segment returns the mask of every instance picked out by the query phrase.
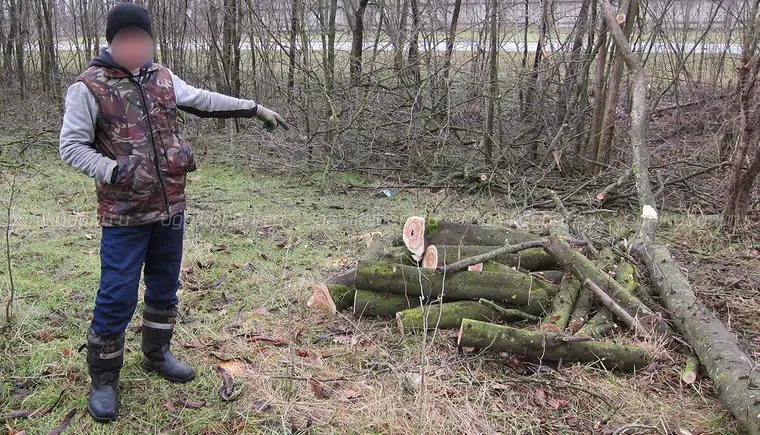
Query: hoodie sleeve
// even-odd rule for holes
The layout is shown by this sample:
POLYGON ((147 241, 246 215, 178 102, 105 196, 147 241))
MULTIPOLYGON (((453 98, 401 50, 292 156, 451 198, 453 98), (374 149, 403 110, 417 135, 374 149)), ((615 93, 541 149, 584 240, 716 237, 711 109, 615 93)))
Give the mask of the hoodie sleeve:
POLYGON ((60 156, 67 165, 101 182, 109 183, 118 162, 105 156, 96 150, 93 145, 95 138, 95 127, 99 110, 96 100, 84 83, 76 82, 68 88, 65 99, 65 110, 60 134, 59 151, 60 156))
POLYGON ((171 73, 177 106, 182 110, 200 117, 209 118, 252 118, 256 116, 258 106, 255 101, 235 98, 218 93, 193 87, 188 84, 173 73, 171 73))

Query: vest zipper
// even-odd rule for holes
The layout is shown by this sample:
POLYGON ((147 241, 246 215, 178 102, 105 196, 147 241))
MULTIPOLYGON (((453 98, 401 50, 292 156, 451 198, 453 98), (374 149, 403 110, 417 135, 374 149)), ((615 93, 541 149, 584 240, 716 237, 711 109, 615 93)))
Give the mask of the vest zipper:
POLYGON ((149 130, 152 145, 154 153, 154 162, 159 181, 160 181, 165 207, 167 214, 171 215, 170 208, 168 201, 168 195, 166 185, 161 170, 158 154, 158 150, 155 139, 149 110, 141 82, 130 76, 129 79, 137 86, 143 107, 146 112, 146 118, 149 130))

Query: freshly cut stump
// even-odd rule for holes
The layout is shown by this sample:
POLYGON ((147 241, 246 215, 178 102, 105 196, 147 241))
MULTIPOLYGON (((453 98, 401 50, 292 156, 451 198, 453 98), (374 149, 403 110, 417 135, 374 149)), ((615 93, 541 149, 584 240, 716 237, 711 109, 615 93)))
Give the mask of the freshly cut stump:
POLYGON ((554 333, 539 331, 532 331, 467 319, 463 319, 457 342, 460 347, 472 347, 520 355, 532 361, 540 362, 561 360, 565 362, 595 363, 607 369, 616 369, 630 371, 645 368, 651 358, 647 351, 639 347, 600 341, 582 341, 554 333))
POLYGON ((438 262, 438 254, 437 249, 435 245, 431 245, 426 248, 422 261, 422 267, 429 269, 436 269, 438 262))
POLYGON ((312 309, 324 311, 330 314, 335 314, 348 308, 353 304, 355 290, 347 286, 338 284, 329 284, 322 283, 315 285, 313 294, 307 302, 307 307, 312 309))
POLYGON ((405 246, 413 254, 413 258, 418 261, 423 258, 426 249, 425 236, 425 218, 417 216, 413 216, 408 218, 403 228, 402 238, 405 246))

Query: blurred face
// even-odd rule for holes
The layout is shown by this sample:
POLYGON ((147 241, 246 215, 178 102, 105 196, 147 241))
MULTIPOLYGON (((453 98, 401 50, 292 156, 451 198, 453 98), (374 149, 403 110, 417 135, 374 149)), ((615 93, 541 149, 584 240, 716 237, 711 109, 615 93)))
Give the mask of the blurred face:
POLYGON ((118 32, 114 37, 110 45, 111 54, 114 60, 120 65, 132 71, 138 70, 154 57, 154 43, 150 35, 141 29, 137 28, 127 28, 118 32))

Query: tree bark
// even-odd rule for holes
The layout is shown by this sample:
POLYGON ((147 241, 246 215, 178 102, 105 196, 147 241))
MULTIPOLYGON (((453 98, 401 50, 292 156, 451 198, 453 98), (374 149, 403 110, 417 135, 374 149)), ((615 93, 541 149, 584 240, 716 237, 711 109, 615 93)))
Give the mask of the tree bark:
POLYGON ((760 434, 760 402, 757 387, 760 383, 760 373, 755 368, 755 362, 744 353, 739 346, 735 335, 730 332, 720 320, 697 299, 688 281, 670 255, 666 247, 655 245, 637 245, 634 251, 635 255, 646 264, 655 287, 658 291, 665 308, 669 311, 678 329, 685 337, 699 358, 713 382, 721 400, 739 421, 743 423, 749 434, 760 434))
POLYGON ((591 309, 591 303, 590 292, 586 287, 581 287, 579 291, 579 295, 572 313, 571 314, 568 324, 568 328, 572 334, 576 333, 588 322, 591 309))
POLYGON ((647 351, 638 347, 608 342, 577 340, 549 332, 525 330, 466 319, 462 323, 459 333, 458 342, 459 347, 467 346, 520 355, 529 360, 540 362, 561 360, 565 362, 595 363, 609 370, 617 368, 626 371, 646 368, 651 358, 647 351))
POLYGON ((498 22, 499 0, 490 0, 490 38, 489 61, 489 90, 487 110, 485 130, 483 137, 484 148, 486 163, 490 165, 493 159, 494 129, 495 124, 497 99, 500 98, 499 92, 498 75, 498 22))
POLYGON ((549 332, 562 333, 567 326, 578 296, 580 288, 580 284, 577 279, 566 276, 561 282, 559 291, 552 301, 551 307, 541 326, 541 329, 549 332))
POLYGON ((501 246, 526 242, 531 241, 541 240, 540 236, 519 230, 494 228, 469 224, 441 221, 437 221, 433 219, 427 219, 426 224, 426 231, 427 243, 439 246, 444 245, 501 246))
POLYGON ((350 79, 352 84, 356 84, 359 83, 362 72, 362 60, 364 29, 364 16, 369 0, 359 0, 359 4, 354 13, 354 23, 352 45, 350 59, 350 79))
POLYGON ((501 316, 491 308, 474 301, 457 301, 438 304, 434 304, 420 308, 413 308, 401 311, 396 314, 397 325, 401 333, 412 333, 425 330, 442 329, 459 329, 463 319, 470 319, 487 322, 492 322, 501 316))
POLYGON ((388 292, 411 296, 423 296, 425 300, 442 296, 447 300, 475 300, 482 298, 514 305, 530 307, 531 311, 548 309, 551 299, 557 291, 556 286, 534 279, 528 275, 514 270, 509 273, 479 272, 461 272, 449 275, 443 275, 433 270, 388 263, 360 261, 357 266, 356 283, 357 288, 375 291, 388 292))
POLYGON ((390 293, 369 291, 357 289, 354 294, 353 309, 354 316, 360 317, 373 317, 392 318, 399 312, 411 308, 417 307, 421 304, 418 296, 408 296, 390 293))

